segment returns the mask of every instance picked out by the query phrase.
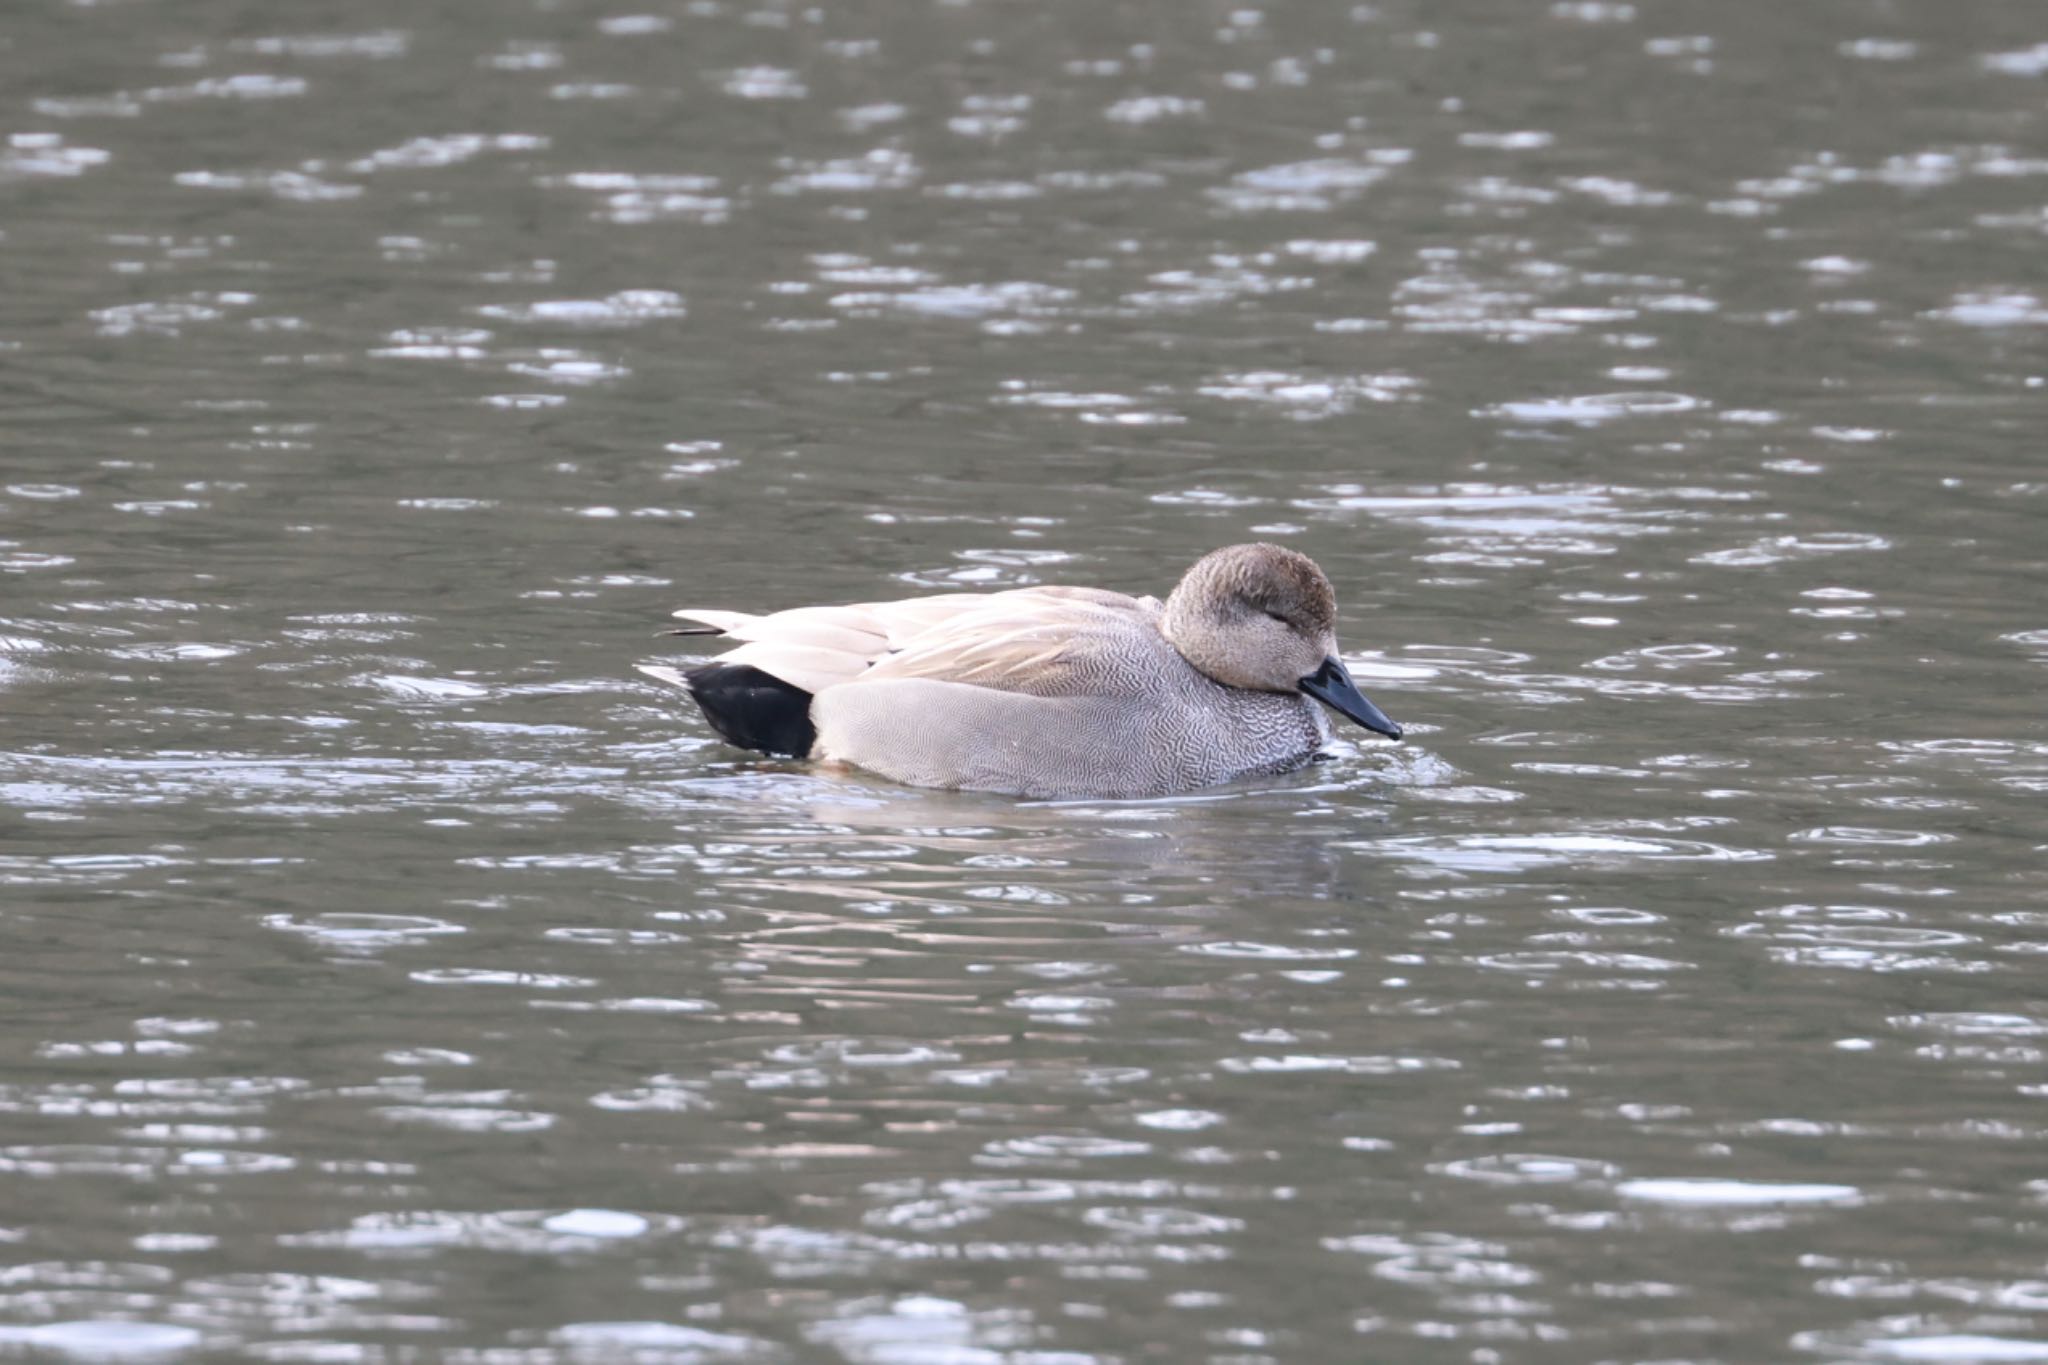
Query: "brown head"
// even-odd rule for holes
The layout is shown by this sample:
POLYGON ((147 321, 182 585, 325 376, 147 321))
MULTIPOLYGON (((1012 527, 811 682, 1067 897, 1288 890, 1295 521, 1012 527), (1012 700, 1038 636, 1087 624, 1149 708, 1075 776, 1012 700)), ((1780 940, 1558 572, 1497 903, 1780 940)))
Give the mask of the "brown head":
POLYGON ((1340 659, 1335 634, 1335 594, 1324 572, 1309 557, 1279 545, 1255 543, 1225 547, 1206 555, 1188 570, 1165 603, 1162 631, 1189 663, 1219 684, 1251 690, 1308 694, 1367 728, 1398 740, 1402 731, 1359 692, 1340 659))

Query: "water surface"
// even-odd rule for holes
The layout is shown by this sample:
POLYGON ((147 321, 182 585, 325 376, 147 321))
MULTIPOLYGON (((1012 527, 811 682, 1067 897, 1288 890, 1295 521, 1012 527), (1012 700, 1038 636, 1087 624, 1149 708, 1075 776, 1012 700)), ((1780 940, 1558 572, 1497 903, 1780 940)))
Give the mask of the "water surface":
POLYGON ((369 3, 297 11, 105 1, 26 10, 0 37, 0 1272, 0 1357, 1069 1364, 1134 1361, 2048 1360, 2048 1017, 2037 982, 2048 922, 2048 563, 2040 440, 2048 395, 2048 47, 2030 6, 1720 3, 803 6, 369 3), (1064 581, 1159 593, 1202 551, 1255 537, 1312 553, 1338 583, 1351 669, 1410 735, 1398 749, 1349 734, 1307 772, 1165 802, 1034 802, 929 792, 734 753, 632 664, 672 655, 663 613, 1064 581))

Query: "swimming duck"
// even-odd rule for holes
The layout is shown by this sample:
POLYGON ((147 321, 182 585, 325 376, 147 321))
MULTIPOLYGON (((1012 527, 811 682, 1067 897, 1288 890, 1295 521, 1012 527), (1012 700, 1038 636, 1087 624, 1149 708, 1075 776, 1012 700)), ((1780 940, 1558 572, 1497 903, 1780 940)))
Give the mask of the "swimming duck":
POLYGON ((648 664, 641 671, 688 690, 714 731, 734 745, 773 754, 849 763, 909 784, 1040 797, 1131 798, 1171 794, 1237 778, 1286 772, 1307 763, 1329 736, 1320 703, 1373 732, 1398 741, 1402 730, 1359 691, 1337 652, 1333 587, 1313 559, 1283 546, 1259 543, 1222 547, 1195 562, 1164 602, 1096 588, 1054 586, 784 610, 764 615, 692 607, 674 613, 692 624, 674 634, 723 636, 743 643, 712 662, 684 670, 648 664))

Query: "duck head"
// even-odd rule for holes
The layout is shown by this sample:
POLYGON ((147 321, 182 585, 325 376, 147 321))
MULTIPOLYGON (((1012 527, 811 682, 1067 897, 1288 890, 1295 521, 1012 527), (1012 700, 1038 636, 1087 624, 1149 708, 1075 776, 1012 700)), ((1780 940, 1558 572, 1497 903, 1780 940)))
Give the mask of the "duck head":
POLYGON ((1307 556, 1278 545, 1255 543, 1225 547, 1203 557, 1187 571, 1166 602, 1161 627, 1170 642, 1198 670, 1223 685, 1254 690, 1306 694, 1367 729, 1398 741, 1402 729, 1359 691, 1340 658, 1334 632, 1336 613, 1335 594, 1324 572, 1307 556))

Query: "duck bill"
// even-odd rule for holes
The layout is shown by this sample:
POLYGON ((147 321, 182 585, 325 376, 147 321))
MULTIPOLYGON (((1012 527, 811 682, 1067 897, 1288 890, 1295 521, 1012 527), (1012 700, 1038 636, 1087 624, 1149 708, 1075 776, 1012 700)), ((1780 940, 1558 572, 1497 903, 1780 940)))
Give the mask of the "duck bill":
POLYGON ((1298 685, 1301 691, 1367 729, 1397 741, 1402 738, 1402 729, 1360 692, 1342 661, 1333 655, 1326 658, 1315 673, 1300 680, 1298 685))

